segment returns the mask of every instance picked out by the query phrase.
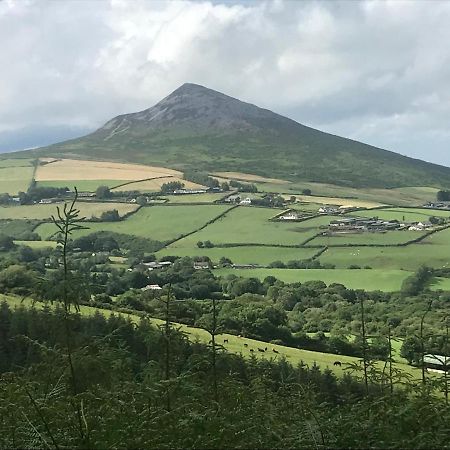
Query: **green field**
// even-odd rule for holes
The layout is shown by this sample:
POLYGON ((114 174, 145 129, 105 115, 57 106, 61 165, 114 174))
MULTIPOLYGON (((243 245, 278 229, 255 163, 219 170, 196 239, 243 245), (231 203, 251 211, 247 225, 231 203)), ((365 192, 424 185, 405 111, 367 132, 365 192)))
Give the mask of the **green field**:
MULTIPOLYGON (((345 364, 357 362, 357 358, 347 356, 316 352, 300 349, 271 344, 247 338, 226 334, 217 335, 217 343, 223 346, 228 352, 246 357, 254 356, 258 358, 273 359, 285 358, 290 363, 295 366, 303 362, 309 366, 316 364, 323 369, 328 368, 338 376, 342 376, 344 373, 345 364), (342 367, 332 365, 337 359, 343 363, 342 367), (267 347, 268 351, 264 353, 258 352, 257 349, 267 347), (273 353, 273 349, 277 350, 278 354, 273 353), (228 339, 228 343, 224 343, 224 339, 228 339), (243 346, 247 343, 247 347, 243 346)), ((198 341, 205 344, 209 342, 210 338, 209 333, 204 330, 199 328, 195 328, 180 324, 181 331, 185 332, 189 339, 193 342, 198 341)), ((5 301, 12 307, 18 307, 22 305, 29 308, 33 303, 32 300, 0 294, 0 302, 5 301)), ((412 374, 417 380, 420 376, 420 370, 402 363, 397 363, 393 365, 406 373, 412 374)), ((97 310, 107 317, 114 312, 107 310, 100 310, 86 306, 81 306, 81 314, 87 316, 93 315, 97 310)), ((129 318, 134 322, 139 322, 139 317, 131 314, 115 313, 129 318)), ((162 321, 158 319, 150 319, 151 323, 157 326, 162 324, 162 321)), ((35 307, 40 308, 44 307, 42 303, 36 302, 35 307)), ((380 367, 384 364, 380 362, 380 367)))
MULTIPOLYGON (((107 231, 139 236, 160 241, 168 241, 195 230, 208 222, 227 210, 228 207, 224 205, 203 205, 187 206, 182 205, 178 206, 162 206, 144 207, 134 214, 125 220, 118 222, 87 223, 90 229, 77 231, 73 234, 74 238, 84 235, 100 231, 107 231)), ((35 230, 43 239, 47 239, 53 235, 55 231, 54 225, 50 224, 42 224, 35 230)))
POLYGON ((345 268, 350 265, 369 266, 378 269, 394 269, 415 270, 423 264, 436 268, 450 267, 450 230, 444 230, 428 237, 421 242, 403 247, 380 248, 372 247, 330 248, 320 256, 320 262, 335 264, 337 268, 345 268))
POLYGON ((54 180, 50 181, 41 181, 37 182, 37 187, 52 187, 63 188, 67 187, 72 190, 76 187, 78 191, 85 192, 95 192, 99 186, 106 186, 111 187, 127 182, 122 180, 65 180, 54 180))
POLYGON ((212 203, 221 199, 226 195, 223 193, 205 193, 203 194, 197 194, 175 195, 170 195, 164 196, 171 204, 176 203, 174 204, 185 203, 212 203))
POLYGON ((440 290, 446 291, 450 291, 450 278, 443 278, 435 277, 430 284, 430 289, 435 291, 440 290))
POLYGON ((416 239, 424 235, 424 232, 412 231, 388 231, 390 232, 382 233, 372 232, 340 234, 329 236, 321 236, 314 239, 307 244, 310 245, 321 245, 326 246, 341 245, 345 245, 349 244, 354 245, 393 245, 406 243, 416 239))
MULTIPOLYGON (((59 203, 47 204, 24 205, 18 206, 9 206, 11 207, 0 206, 0 219, 36 219, 43 220, 48 219, 53 215, 57 215, 57 206, 63 207, 64 202, 57 202, 59 203)), ((77 207, 80 211, 80 216, 88 218, 94 217, 98 217, 104 212, 116 209, 121 216, 136 210, 137 206, 134 204, 110 202, 78 202, 77 207)))
POLYGON ((37 250, 45 248, 55 248, 58 244, 54 241, 28 241, 14 240, 14 243, 17 245, 29 246, 30 247, 37 250))
POLYGON ((7 193, 11 195, 15 195, 21 191, 26 192, 32 180, 34 169, 31 159, 5 159, 0 161, 0 193, 7 193))
POLYGON ((421 208, 390 208, 388 209, 382 209, 363 211, 358 211, 357 215, 365 217, 377 217, 384 220, 394 220, 410 222, 428 221, 431 216, 441 217, 450 219, 450 211, 436 210, 421 208))
POLYGON ((233 243, 246 244, 250 243, 265 244, 299 245, 319 232, 318 226, 328 225, 330 217, 320 217, 297 223, 287 223, 270 221, 271 218, 282 210, 266 208, 242 207, 238 207, 228 213, 228 214, 199 232, 192 235, 174 244, 174 247, 187 248, 194 248, 197 242, 209 240, 215 244, 229 244, 233 243))
POLYGON ((403 280, 411 274, 411 272, 395 270, 341 269, 253 269, 236 269, 225 268, 214 270, 214 274, 224 276, 231 274, 243 277, 254 277, 263 280, 268 276, 273 276, 287 283, 314 281, 320 280, 328 285, 334 283, 342 284, 351 289, 379 290, 387 292, 399 291, 403 280))
POLYGON ((198 256, 208 256, 213 262, 217 263, 221 257, 228 257, 233 263, 240 264, 252 264, 267 265, 272 262, 280 260, 286 262, 293 260, 305 260, 311 258, 317 253, 318 249, 302 248, 287 248, 255 246, 222 247, 208 248, 198 248, 197 246, 189 248, 181 248, 176 246, 177 242, 173 245, 161 250, 157 254, 158 257, 169 256, 178 256, 182 257, 187 256, 191 257, 198 256))

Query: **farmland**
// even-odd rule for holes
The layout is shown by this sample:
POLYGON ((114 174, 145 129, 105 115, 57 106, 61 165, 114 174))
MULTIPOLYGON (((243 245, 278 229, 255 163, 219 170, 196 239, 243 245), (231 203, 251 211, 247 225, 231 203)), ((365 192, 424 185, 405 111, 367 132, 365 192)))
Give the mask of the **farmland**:
MULTIPOLYGON (((32 219, 45 220, 56 214, 56 206, 63 206, 63 201, 59 203, 51 204, 44 204, 26 205, 6 207, 0 205, 0 219, 32 219)), ((88 218, 94 217, 98 218, 104 212, 116 209, 121 217, 136 210, 137 206, 134 204, 111 202, 78 202, 77 206, 80 211, 80 216, 88 218)))
POLYGON ((166 183, 175 181, 183 183, 186 189, 198 189, 204 186, 185 180, 180 176, 167 176, 169 177, 156 178, 147 180, 132 182, 125 184, 117 183, 113 190, 115 192, 132 191, 134 190, 144 192, 158 192, 161 190, 161 186, 166 183))
POLYGON ((268 276, 273 276, 278 279, 287 283, 314 281, 320 280, 328 285, 334 283, 342 284, 351 289, 379 290, 388 292, 399 291, 403 280, 411 274, 410 272, 392 269, 393 270, 335 269, 249 269, 230 269, 218 269, 214 271, 215 274, 224 276, 233 274, 237 276, 258 278, 262 280, 268 276))
POLYGON ((75 186, 79 192, 95 192, 99 186, 105 186, 112 187, 125 182, 122 180, 101 180, 95 179, 97 180, 62 180, 40 181, 35 184, 39 187, 45 187, 68 188, 71 190, 73 190, 75 186))
POLYGON ((429 217, 433 216, 446 218, 450 218, 450 211, 439 210, 420 208, 391 208, 387 209, 378 209, 374 211, 362 211, 357 213, 358 215, 366 217, 377 217, 384 220, 394 220, 410 222, 417 221, 428 221, 429 217))
POLYGON ((33 161, 30 159, 0 159, 0 193, 8 193, 11 195, 15 195, 20 191, 27 191, 28 188, 32 180, 34 170, 33 161))
MULTIPOLYGON (((140 210, 124 221, 111 223, 87 223, 89 230, 81 230, 74 233, 74 237, 88 234, 99 231, 109 231, 138 236, 160 241, 168 241, 179 237, 195 230, 203 226, 209 221, 226 211, 229 207, 222 205, 203 205, 187 206, 182 205, 178 206, 158 206, 141 208, 140 210)), ((35 230, 43 239, 47 239, 53 235, 55 231, 53 224, 42 224, 35 230)))

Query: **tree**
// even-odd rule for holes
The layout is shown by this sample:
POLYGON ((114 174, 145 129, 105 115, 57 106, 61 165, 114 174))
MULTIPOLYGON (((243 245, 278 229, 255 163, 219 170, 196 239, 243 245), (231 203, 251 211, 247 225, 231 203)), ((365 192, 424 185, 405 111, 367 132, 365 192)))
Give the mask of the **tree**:
POLYGON ((173 181, 166 183, 162 184, 161 188, 161 192, 164 193, 168 193, 176 191, 174 190, 179 190, 184 188, 184 183, 177 181, 173 181))
POLYGON ((142 195, 141 195, 136 198, 136 203, 141 206, 143 206, 147 204, 148 202, 148 198, 146 196, 142 195))
POLYGON ((111 192, 109 187, 104 185, 100 185, 96 190, 96 197, 99 199, 108 199, 113 197, 112 192, 111 192))
POLYGON ((227 182, 223 182, 221 185, 221 187, 222 191, 226 192, 230 190, 230 187, 228 183, 227 182))
POLYGON ((14 242, 12 237, 9 236, 4 234, 0 234, 0 251, 8 251, 14 248, 15 246, 14 242))
POLYGON ((100 219, 101 221, 108 222, 113 222, 120 221, 121 219, 119 213, 117 209, 112 209, 114 210, 105 211, 101 214, 100 219))
POLYGON ((308 196, 312 195, 312 193, 311 189, 303 189, 302 192, 303 195, 307 195, 308 196))

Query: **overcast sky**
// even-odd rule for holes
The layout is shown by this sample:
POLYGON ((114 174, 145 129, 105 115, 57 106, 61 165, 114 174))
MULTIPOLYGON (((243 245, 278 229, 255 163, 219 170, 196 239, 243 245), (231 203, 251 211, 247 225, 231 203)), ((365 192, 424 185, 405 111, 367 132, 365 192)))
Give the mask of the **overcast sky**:
POLYGON ((0 150, 33 146, 70 137, 96 128, 115 115, 146 109, 185 82, 198 83, 282 114, 309 126, 426 160, 450 166, 450 1, 327 1, 217 1, 167 2, 120 0, 90 1, 0 0, 0 150))

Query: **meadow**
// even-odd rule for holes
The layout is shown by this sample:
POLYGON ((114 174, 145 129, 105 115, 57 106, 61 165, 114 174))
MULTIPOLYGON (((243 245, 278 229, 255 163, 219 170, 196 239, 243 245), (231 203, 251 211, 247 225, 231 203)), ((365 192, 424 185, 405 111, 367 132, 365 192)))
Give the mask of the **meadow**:
POLYGON ((32 181, 34 170, 33 161, 30 159, 0 159, 0 193, 7 193, 11 195, 15 195, 21 191, 26 192, 32 181))
POLYGON ((412 231, 390 231, 385 233, 377 232, 349 233, 336 234, 329 236, 321 236, 314 239, 307 244, 309 245, 337 246, 344 245, 395 245, 407 243, 423 236, 426 232, 412 231))
MULTIPOLYGON (((61 207, 65 204, 63 201, 58 203, 11 206, 0 206, 0 219, 31 219, 44 220, 49 219, 52 215, 56 215, 56 210, 57 206, 61 207)), ((77 207, 80 211, 80 216, 88 218, 94 217, 98 218, 104 212, 116 209, 119 213, 120 217, 134 211, 137 209, 137 205, 124 203, 110 202, 80 202, 77 203, 77 207)))
POLYGON ((223 198, 225 193, 206 193, 204 194, 196 194, 174 195, 168 195, 163 197, 171 204, 190 203, 213 203, 223 198))
POLYGON ((57 244, 57 242, 53 241, 28 241, 14 240, 15 245, 21 245, 30 247, 37 250, 48 248, 56 248, 57 244))
POLYGON ((157 253, 157 257, 170 256, 188 257, 203 256, 209 257, 213 263, 218 263, 221 257, 229 258, 233 263, 240 264, 247 264, 268 265, 275 261, 282 261, 286 263, 292 260, 305 260, 311 258, 317 253, 318 249, 302 248, 286 248, 263 246, 245 246, 204 248, 192 247, 185 248, 176 246, 179 241, 161 250, 157 253))
POLYGON ((431 216, 448 218, 450 219, 450 211, 438 210, 423 208, 389 208, 387 209, 378 209, 374 211, 358 211, 356 215, 364 217, 377 217, 383 220, 394 220, 410 222, 428 221, 431 216))
POLYGON ((115 192, 133 191, 134 190, 144 192, 159 192, 163 184, 170 182, 178 182, 183 183, 186 189, 198 189, 203 188, 203 186, 183 179, 181 175, 179 176, 171 176, 160 178, 131 182, 127 184, 119 186, 118 185, 123 183, 117 183, 112 190, 115 192))
POLYGON ((283 210, 268 208, 240 207, 240 206, 231 211, 217 221, 202 230, 175 243, 173 247, 188 248, 193 248, 198 241, 204 241, 209 240, 215 244, 247 244, 251 243, 260 244, 299 245, 317 234, 320 226, 328 225, 330 217, 318 217, 301 222, 291 223, 272 221, 268 220, 283 210))
MULTIPOLYGON (((202 205, 188 206, 181 205, 177 206, 160 206, 144 207, 134 214, 123 221, 117 222, 108 222, 86 223, 89 229, 81 230, 74 232, 74 238, 96 232, 101 231, 107 231, 128 234, 148 238, 159 241, 168 241, 176 238, 193 231, 203 226, 209 221, 226 211, 230 207, 223 205, 202 205)), ((50 224, 42 224, 34 230, 44 239, 50 238, 55 232, 54 225, 50 224)))
POLYGON ((97 179, 95 180, 62 180, 40 181, 35 184, 39 187, 45 187, 68 188, 73 191, 75 186, 79 192, 95 192, 99 186, 107 186, 111 188, 125 182, 122 180, 101 180, 97 179))
POLYGON ((403 280, 413 273, 411 272, 393 269, 389 270, 347 269, 276 269, 269 268, 259 269, 241 269, 223 268, 221 269, 215 269, 213 273, 218 276, 234 275, 244 277, 254 277, 263 280, 268 276, 273 276, 278 279, 287 283, 303 282, 310 281, 322 281, 328 285, 334 283, 342 284, 350 289, 364 289, 368 291, 379 290, 386 292, 390 292, 399 291, 403 280))

